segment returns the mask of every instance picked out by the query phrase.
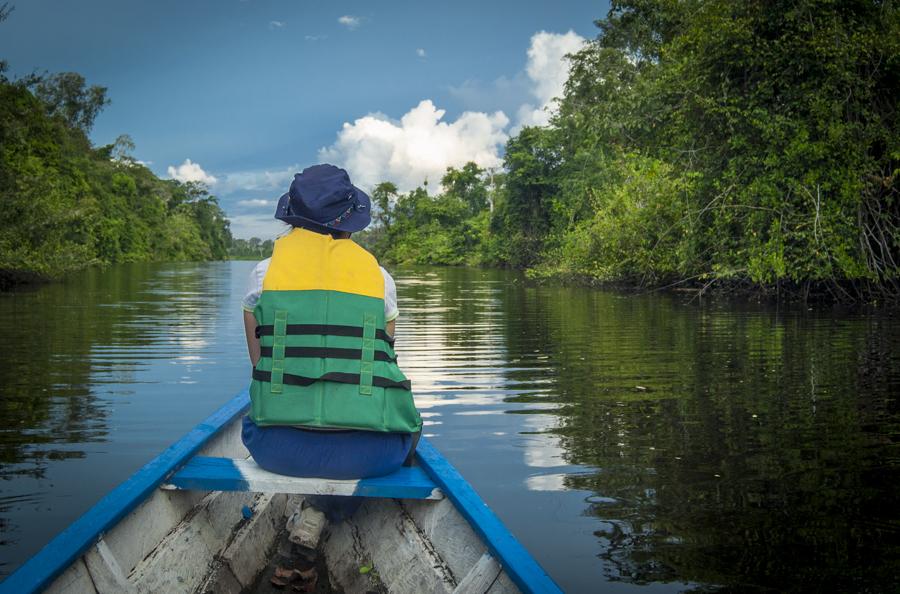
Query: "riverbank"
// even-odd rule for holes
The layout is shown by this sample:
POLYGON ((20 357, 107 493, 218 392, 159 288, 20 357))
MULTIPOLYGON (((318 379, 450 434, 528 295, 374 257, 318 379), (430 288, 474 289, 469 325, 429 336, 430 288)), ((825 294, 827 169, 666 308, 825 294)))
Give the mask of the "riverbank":
MULTIPOLYGON (((881 286, 857 282, 802 282, 787 281, 771 284, 755 283, 748 279, 722 279, 703 274, 693 278, 648 283, 645 279, 606 280, 585 274, 552 270, 547 267, 538 267, 521 271, 525 280, 536 285, 578 286, 599 290, 610 290, 633 296, 659 293, 680 295, 690 299, 730 299, 763 303, 794 303, 828 305, 847 307, 869 307, 892 308, 900 306, 900 290, 894 286, 881 286)), ((44 284, 63 281, 65 276, 55 278, 28 271, 0 270, 0 292, 34 289, 44 284)), ((271 249, 250 253, 231 255, 224 261, 257 262, 271 256, 271 249)), ((489 270, 510 268, 502 266, 446 264, 431 265, 489 270)), ((378 260, 389 269, 407 264, 378 260)), ((104 267, 110 264, 95 264, 89 267, 104 267)), ((79 271, 69 274, 78 274, 90 266, 86 266, 79 271)))
POLYGON ((29 271, 7 270, 0 270, 0 293, 14 290, 14 289, 43 284, 51 281, 52 279, 42 275, 29 271))
POLYGON ((716 278, 711 275, 702 275, 692 278, 658 282, 648 285, 640 279, 605 280, 584 274, 568 273, 532 269, 524 271, 527 279, 538 284, 559 284, 567 286, 581 286, 601 290, 612 290, 631 295, 641 295, 657 293, 668 293, 688 296, 691 300, 709 298, 768 303, 794 303, 846 307, 879 307, 894 308, 900 306, 900 288, 894 286, 874 285, 868 283, 845 281, 809 281, 805 282, 787 281, 769 284, 756 283, 749 279, 716 278))
MULTIPOLYGON (((812 281, 805 282, 785 281, 779 283, 763 284, 754 282, 749 279, 715 278, 710 275, 701 275, 688 279, 658 280, 651 283, 644 279, 629 279, 609 280, 596 277, 588 274, 551 270, 546 267, 538 267, 519 271, 525 282, 538 286, 584 287, 596 290, 613 291, 626 295, 637 296, 653 294, 668 294, 684 296, 690 300, 701 299, 732 299, 736 301, 779 304, 817 304, 825 306, 871 308, 894 308, 900 306, 900 288, 892 286, 881 286, 858 282, 812 281)), ((449 264, 429 264, 435 266, 487 270, 504 270, 510 267, 449 264)), ((378 260, 390 270, 409 264, 378 260)))

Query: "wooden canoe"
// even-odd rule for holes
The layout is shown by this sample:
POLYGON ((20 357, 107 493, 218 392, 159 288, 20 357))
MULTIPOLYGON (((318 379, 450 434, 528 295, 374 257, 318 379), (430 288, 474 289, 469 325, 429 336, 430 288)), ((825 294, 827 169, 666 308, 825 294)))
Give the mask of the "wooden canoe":
POLYGON ((240 592, 250 587, 264 568, 287 516, 297 508, 305 494, 365 496, 365 502, 348 520, 328 527, 320 544, 332 585, 346 592, 451 593, 560 592, 557 586, 444 457, 423 437, 418 446, 415 465, 387 477, 354 481, 288 478, 263 471, 254 464, 240 440, 241 418, 250 404, 245 390, 117 487, 0 584, 0 593, 59 592, 69 593, 146 592, 240 592))

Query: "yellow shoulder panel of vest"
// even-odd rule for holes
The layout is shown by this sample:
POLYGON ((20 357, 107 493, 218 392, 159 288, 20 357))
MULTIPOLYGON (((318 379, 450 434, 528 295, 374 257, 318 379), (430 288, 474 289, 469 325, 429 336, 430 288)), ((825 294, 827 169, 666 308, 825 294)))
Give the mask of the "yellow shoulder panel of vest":
POLYGON ((384 280, 376 259, 363 248, 348 239, 337 240, 332 237, 296 227, 291 233, 275 241, 272 258, 263 282, 263 290, 281 291, 300 290, 332 290, 384 299, 384 280))

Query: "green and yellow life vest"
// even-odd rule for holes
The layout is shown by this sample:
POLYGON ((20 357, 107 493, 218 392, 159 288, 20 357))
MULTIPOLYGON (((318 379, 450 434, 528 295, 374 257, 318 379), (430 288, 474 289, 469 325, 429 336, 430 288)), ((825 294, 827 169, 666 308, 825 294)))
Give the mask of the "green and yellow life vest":
POLYGON ((415 407, 409 381, 398 367, 391 339, 385 331, 384 300, 384 280, 377 262, 371 254, 350 240, 296 228, 288 235, 276 240, 270 264, 263 281, 263 289, 254 311, 261 348, 261 357, 253 372, 251 387, 251 419, 258 425, 291 425, 330 428, 347 428, 387 432, 415 432, 421 429, 421 419, 415 407))

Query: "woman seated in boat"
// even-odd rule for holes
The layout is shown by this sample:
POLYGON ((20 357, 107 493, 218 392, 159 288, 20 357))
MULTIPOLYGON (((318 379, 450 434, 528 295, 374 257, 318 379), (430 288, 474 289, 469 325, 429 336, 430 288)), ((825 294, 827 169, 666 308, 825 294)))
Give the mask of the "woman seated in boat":
POLYGON ((371 254, 350 239, 351 233, 364 229, 371 221, 369 196, 351 184, 347 171, 331 165, 315 165, 296 175, 288 192, 280 198, 274 217, 292 226, 290 232, 276 240, 272 257, 259 263, 251 274, 250 286, 242 303, 249 355, 252 363, 251 410, 243 422, 242 440, 257 463, 264 469, 287 475, 344 479, 386 475, 398 469, 412 454, 421 427, 408 380, 399 369, 393 349, 393 332, 398 313, 395 282, 371 254))

